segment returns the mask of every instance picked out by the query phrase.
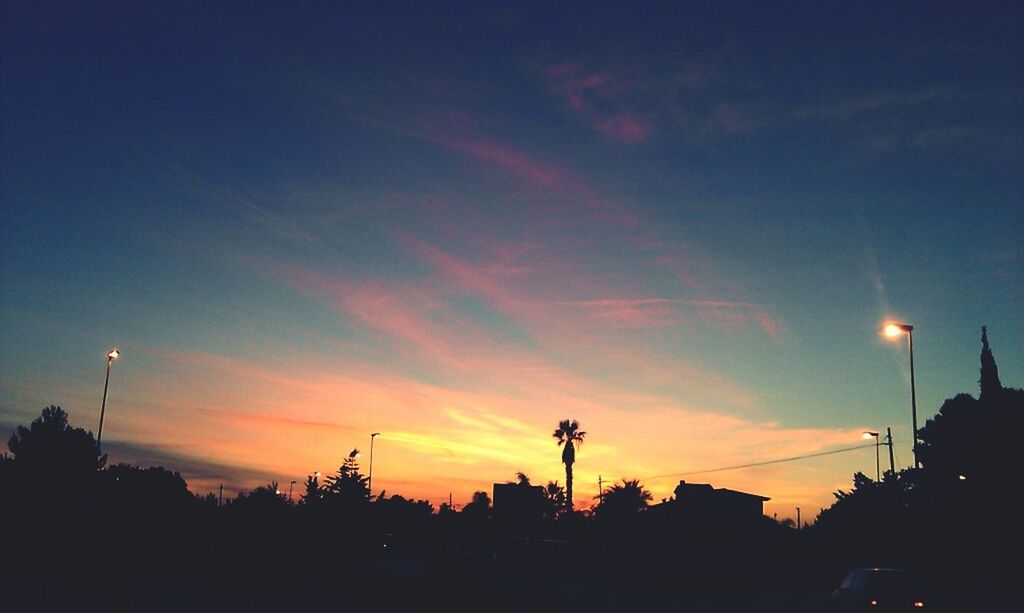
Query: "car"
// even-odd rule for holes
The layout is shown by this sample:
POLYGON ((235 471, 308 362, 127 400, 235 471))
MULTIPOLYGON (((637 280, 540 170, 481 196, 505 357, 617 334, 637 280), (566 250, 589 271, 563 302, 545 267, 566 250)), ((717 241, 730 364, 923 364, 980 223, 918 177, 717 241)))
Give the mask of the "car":
POLYGON ((836 613, 846 613, 867 611, 880 613, 899 612, 923 612, 929 610, 927 601, 919 585, 909 570, 897 568, 857 568, 849 571, 832 593, 830 609, 836 613))

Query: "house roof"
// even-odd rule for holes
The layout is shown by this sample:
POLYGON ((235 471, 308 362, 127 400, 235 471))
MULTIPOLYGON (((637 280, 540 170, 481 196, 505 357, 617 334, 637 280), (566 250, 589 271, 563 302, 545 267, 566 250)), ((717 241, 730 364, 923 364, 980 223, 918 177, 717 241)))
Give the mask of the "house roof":
POLYGON ((730 495, 740 496, 760 499, 762 501, 768 501, 772 498, 754 494, 752 494, 735 490, 724 488, 714 490, 717 492, 721 492, 730 495))
POLYGON ((737 497, 746 497, 760 499, 762 502, 771 500, 771 498, 759 495, 723 488, 715 488, 709 484, 688 483, 684 480, 681 480, 675 491, 678 495, 684 492, 691 492, 695 493, 700 492, 706 495, 708 494, 716 496, 721 495, 737 497))

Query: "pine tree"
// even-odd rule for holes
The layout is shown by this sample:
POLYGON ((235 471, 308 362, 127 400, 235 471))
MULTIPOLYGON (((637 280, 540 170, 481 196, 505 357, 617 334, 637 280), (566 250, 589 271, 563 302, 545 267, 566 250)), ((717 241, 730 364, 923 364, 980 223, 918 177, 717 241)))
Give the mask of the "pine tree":
POLYGON ((980 356, 981 364, 980 378, 979 382, 980 386, 980 391, 979 400, 983 401, 990 400, 996 400, 1003 390, 998 373, 998 369, 987 339, 987 327, 982 325, 982 348, 980 356))

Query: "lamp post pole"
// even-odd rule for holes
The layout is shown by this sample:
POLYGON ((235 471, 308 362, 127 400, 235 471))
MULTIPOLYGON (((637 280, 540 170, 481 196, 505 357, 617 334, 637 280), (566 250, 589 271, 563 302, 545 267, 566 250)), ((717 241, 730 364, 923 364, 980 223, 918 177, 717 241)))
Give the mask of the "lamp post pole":
POLYGON ((373 461, 373 453, 374 439, 381 434, 379 432, 375 432, 371 434, 371 443, 369 463, 368 485, 368 489, 370 494, 372 500, 372 483, 373 461))
POLYGON ((890 474, 895 475, 893 446, 892 439, 891 428, 887 426, 887 443, 889 454, 890 474))
POLYGON ((886 325, 884 331, 887 336, 894 337, 899 335, 904 332, 908 335, 911 386, 912 408, 912 435, 914 462, 915 468, 920 468, 920 462, 918 456, 918 436, 916 402, 916 393, 913 346, 913 333, 914 326, 910 324, 901 324, 891 323, 886 325))
POLYGON ((101 411, 97 436, 97 448, 101 450, 101 441, 106 401, 112 362, 120 356, 119 350, 115 347, 108 352, 107 357, 107 364, 105 381, 103 395, 101 405, 101 411))
POLYGON ((867 431, 863 433, 863 438, 874 438, 875 443, 876 457, 876 483, 880 481, 880 471, 879 448, 879 432, 867 431))
POLYGON ((914 367, 913 334, 912 336, 913 325, 905 325, 908 337, 910 368, 912 403, 913 449, 915 468, 920 468, 920 461, 918 455, 918 434, 916 404, 915 372, 914 367))

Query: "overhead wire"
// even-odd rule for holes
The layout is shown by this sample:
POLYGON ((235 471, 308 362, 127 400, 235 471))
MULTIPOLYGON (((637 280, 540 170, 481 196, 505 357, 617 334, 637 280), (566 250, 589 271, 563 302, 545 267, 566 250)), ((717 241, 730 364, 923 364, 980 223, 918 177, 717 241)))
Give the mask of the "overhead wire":
POLYGON ((875 443, 869 444, 839 449, 777 459, 758 462, 707 469, 665 474, 646 477, 646 480, 711 473, 742 469, 788 462, 843 453, 869 448, 875 448, 875 443))

